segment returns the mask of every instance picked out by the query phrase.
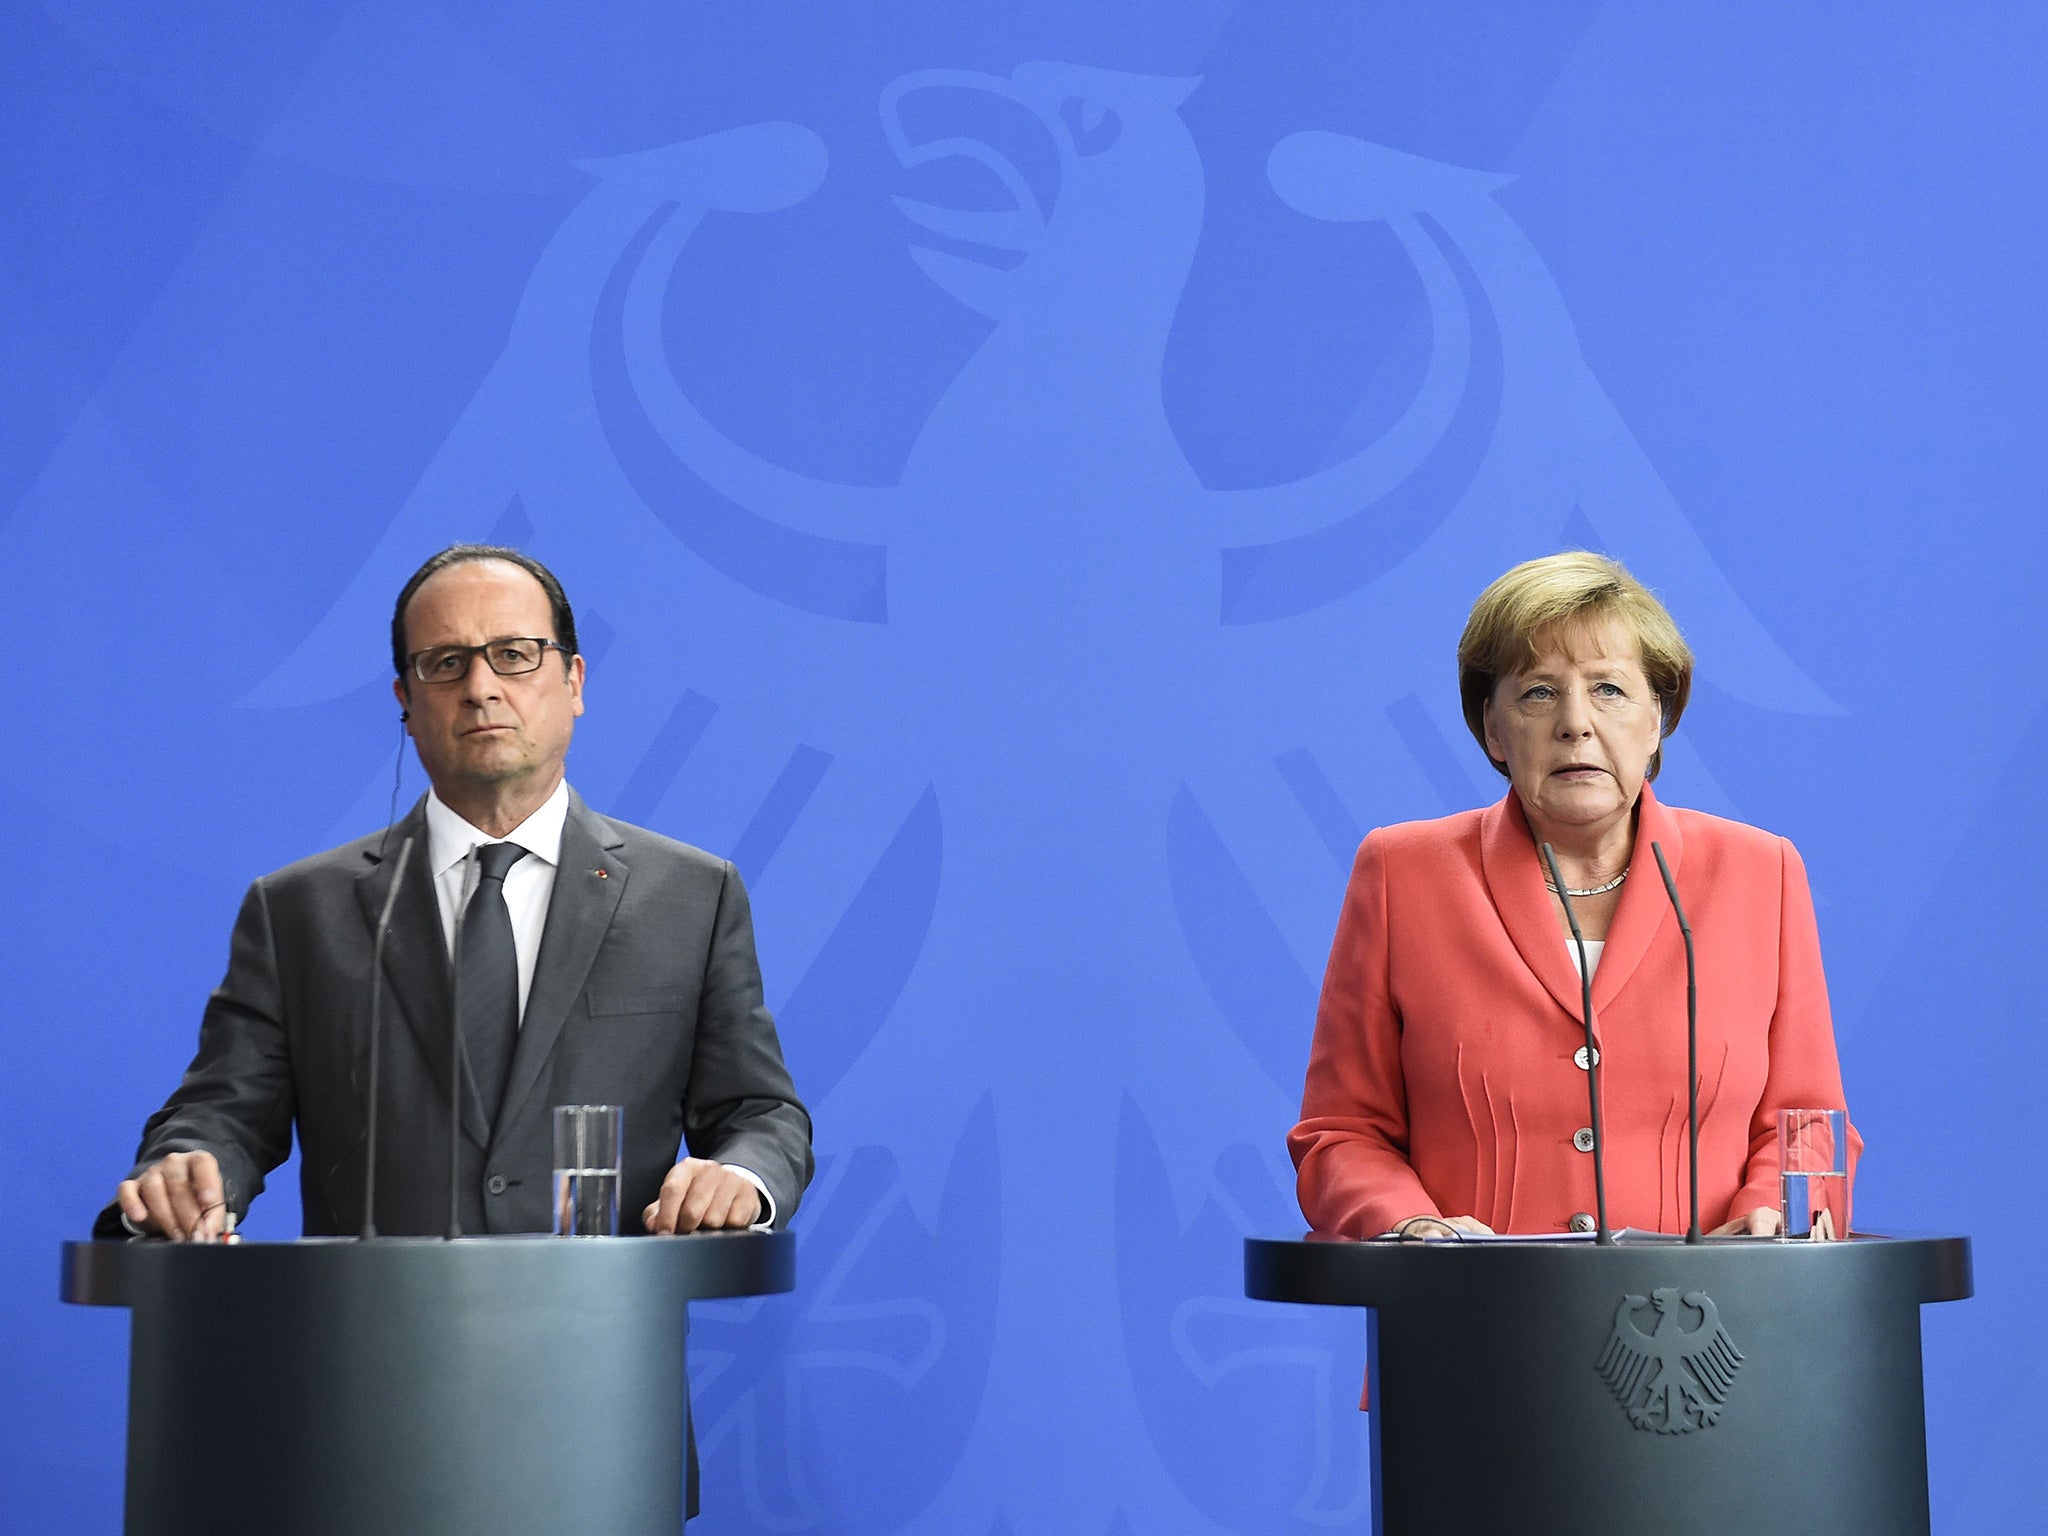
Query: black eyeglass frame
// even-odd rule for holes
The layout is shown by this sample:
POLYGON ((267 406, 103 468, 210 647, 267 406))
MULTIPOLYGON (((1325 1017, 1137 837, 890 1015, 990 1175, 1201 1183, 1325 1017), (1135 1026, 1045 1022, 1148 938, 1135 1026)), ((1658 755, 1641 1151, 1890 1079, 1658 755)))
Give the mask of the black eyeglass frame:
POLYGON ((471 673, 475 659, 481 656, 495 675, 508 677, 529 675, 539 670, 550 650, 569 655, 568 649, 556 641, 536 636, 502 636, 477 645, 428 647, 407 656, 408 671, 420 682, 442 687, 465 681, 471 673), (509 645, 533 645, 539 647, 533 665, 509 669, 500 665, 492 653, 493 648, 509 645), (431 657, 452 657, 460 655, 464 663, 459 672, 441 678, 429 677, 424 670, 424 659, 431 657))

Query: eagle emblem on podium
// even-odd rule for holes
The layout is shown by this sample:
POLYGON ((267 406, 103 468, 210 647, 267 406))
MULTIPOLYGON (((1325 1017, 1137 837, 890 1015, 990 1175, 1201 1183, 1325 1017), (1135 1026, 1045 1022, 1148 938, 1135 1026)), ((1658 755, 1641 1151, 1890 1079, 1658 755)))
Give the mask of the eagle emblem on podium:
POLYGON ((1704 1291, 1681 1292, 1677 1287, 1657 1287, 1649 1296, 1627 1295, 1616 1310, 1613 1326, 1596 1368, 1637 1429, 1675 1435, 1715 1425, 1725 1408, 1734 1378, 1744 1358, 1720 1320, 1717 1306, 1704 1291), (1636 1318, 1645 1308, 1654 1309, 1655 1322, 1646 1333, 1636 1318))

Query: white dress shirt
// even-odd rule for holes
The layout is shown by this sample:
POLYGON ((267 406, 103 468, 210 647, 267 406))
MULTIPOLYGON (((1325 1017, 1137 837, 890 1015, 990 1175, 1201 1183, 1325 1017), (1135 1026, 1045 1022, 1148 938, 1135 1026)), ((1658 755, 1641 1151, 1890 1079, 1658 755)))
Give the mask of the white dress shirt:
MULTIPOLYGON (((493 838, 447 807, 430 788, 427 797, 428 859, 446 946, 453 961, 457 912, 463 906, 465 861, 474 847, 500 841, 515 843, 528 852, 510 867, 504 882, 504 896, 510 915, 516 955, 519 1009, 522 1022, 551 901, 570 793, 564 780, 541 806, 502 839, 493 838)), ((722 1164, 746 1179, 759 1193, 762 1208, 756 1230, 773 1225, 775 1202, 764 1180, 746 1167, 722 1164)))
MULTIPOLYGON (((528 853, 510 867, 504 882, 504 897, 510 916, 516 955, 519 1009, 522 1020, 550 904, 568 803, 566 780, 529 817, 501 840, 523 846, 528 853)), ((447 807, 431 789, 427 798, 428 858, 447 950, 453 959, 457 916, 463 904, 464 862, 474 847, 499 841, 478 829, 447 807)))

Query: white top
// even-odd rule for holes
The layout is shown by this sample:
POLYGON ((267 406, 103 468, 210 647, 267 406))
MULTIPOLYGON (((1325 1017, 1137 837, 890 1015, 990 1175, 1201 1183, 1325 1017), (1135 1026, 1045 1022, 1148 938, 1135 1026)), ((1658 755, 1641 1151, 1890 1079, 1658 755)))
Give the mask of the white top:
POLYGON ((453 959, 456 917, 464 902, 464 862, 473 848, 503 840, 526 848, 528 855, 511 866, 504 881, 504 896, 510 915, 516 954, 519 1008, 522 1019, 551 900, 568 804, 568 787, 565 780, 542 805, 503 839, 492 838, 449 809, 431 789, 427 796, 428 859, 447 948, 453 959))
MULTIPOLYGON (((1589 979, 1596 973, 1605 947, 1605 941, 1584 941, 1585 961, 1584 976, 1589 979)), ((1579 968, 1579 943, 1567 937, 1566 946, 1572 957, 1575 970, 1579 968)))

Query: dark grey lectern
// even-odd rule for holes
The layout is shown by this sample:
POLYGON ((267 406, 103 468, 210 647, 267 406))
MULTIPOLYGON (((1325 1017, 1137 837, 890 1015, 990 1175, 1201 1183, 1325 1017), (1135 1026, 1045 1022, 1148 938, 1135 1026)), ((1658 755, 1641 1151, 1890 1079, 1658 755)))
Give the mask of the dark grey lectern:
POLYGON ((1623 1536, 1790 1532, 1803 1536, 1925 1536, 1929 1529, 1919 1306, 1972 1295, 1969 1242, 1962 1237, 1864 1238, 1834 1244, 1756 1239, 1591 1243, 1368 1243, 1314 1238, 1303 1241, 1247 1240, 1245 1293, 1255 1299, 1369 1307, 1375 1532, 1383 1536, 1623 1536))
POLYGON ((679 1238, 415 1238, 201 1246, 96 1242, 65 1245, 62 1294, 65 1301, 130 1308, 132 1324, 125 1531, 131 1536, 427 1536, 677 1535, 683 1520, 686 1302, 700 1298, 788 1291, 794 1284, 794 1239, 786 1233, 718 1233, 679 1238))

